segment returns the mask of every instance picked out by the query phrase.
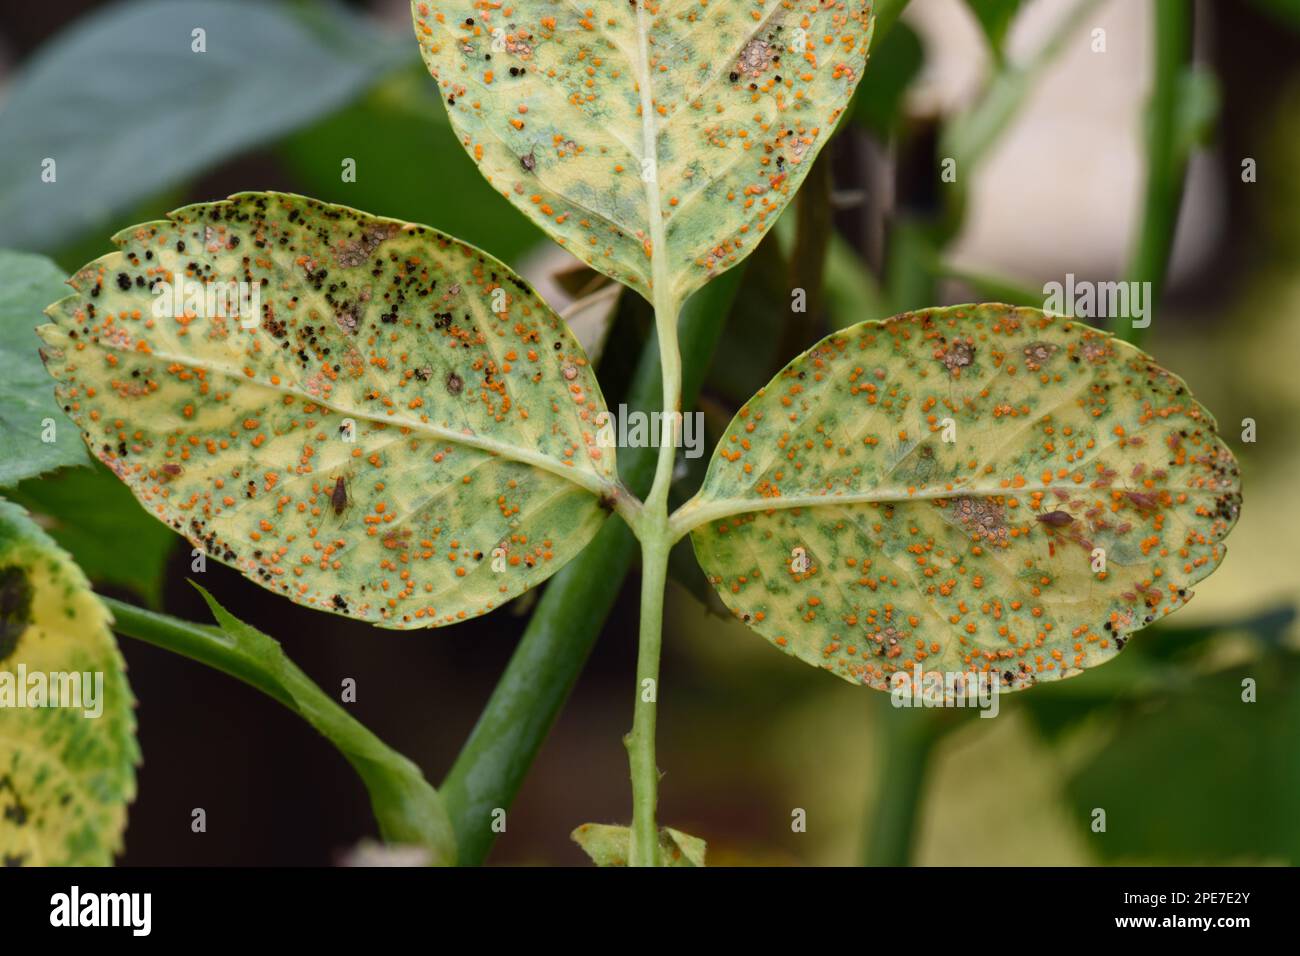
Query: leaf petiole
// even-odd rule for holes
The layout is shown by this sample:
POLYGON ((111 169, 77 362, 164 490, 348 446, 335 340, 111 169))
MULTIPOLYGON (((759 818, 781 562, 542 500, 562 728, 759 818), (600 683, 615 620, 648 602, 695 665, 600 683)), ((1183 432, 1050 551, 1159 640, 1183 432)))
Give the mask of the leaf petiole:
POLYGON ((114 615, 114 631, 195 660, 245 682, 298 714, 331 742, 357 771, 368 791, 380 833, 387 842, 420 846, 428 852, 428 862, 435 865, 454 865, 456 858, 456 845, 451 823, 440 797, 415 764, 386 745, 307 676, 284 653, 278 642, 227 613, 205 590, 195 584, 212 611, 220 627, 204 626, 142 609, 108 597, 101 598, 114 615))

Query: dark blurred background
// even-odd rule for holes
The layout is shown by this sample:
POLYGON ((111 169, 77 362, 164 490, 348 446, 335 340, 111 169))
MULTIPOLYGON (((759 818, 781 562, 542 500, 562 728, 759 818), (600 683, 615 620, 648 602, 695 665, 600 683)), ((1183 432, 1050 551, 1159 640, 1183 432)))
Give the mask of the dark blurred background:
MULTIPOLYGON (((1186 126, 1191 158, 1168 290, 1145 347, 1182 376, 1217 417, 1246 474, 1244 515, 1229 543, 1229 558, 1184 612, 1138 637, 1118 661, 1060 686, 1005 700, 999 720, 966 720, 937 740, 919 805, 913 861, 932 864, 1289 863, 1300 861, 1300 697, 1294 628, 1300 416, 1300 5, 1283 0, 1195 2, 1197 76, 1188 80, 1186 126), (1259 681, 1259 704, 1239 703, 1242 676, 1259 681), (1111 832, 1092 833, 1089 813, 1107 807, 1111 832), (1244 417, 1257 420, 1258 443, 1238 441, 1244 417), (1258 182, 1241 182, 1242 159, 1257 160, 1258 182)), ((0 133, 60 143, 60 179, 72 179, 79 147, 100 177, 83 195, 61 187, 61 207, 0 184, 0 245, 46 253, 69 270, 108 250, 111 233, 182 204, 255 188, 292 191, 433 225, 483 247, 523 272, 560 308, 583 282, 573 263, 482 182, 448 127, 433 81, 422 71, 404 2, 199 4, 213 62, 199 75, 173 61, 188 54, 189 35, 150 34, 155 3, 3 2, 0 15, 0 133), (110 59, 119 43, 135 60, 107 74, 59 59, 77 30, 110 59), (252 7, 281 26, 244 31, 252 7), (340 181, 341 158, 357 159, 357 182, 340 181), (223 62, 232 32, 249 48, 223 62)), ((783 327, 795 239, 761 250, 748 273, 701 403, 714 430, 810 336, 914 306, 983 298, 1025 298, 1063 274, 1120 278, 1141 222, 1144 110, 1152 71, 1151 4, 1137 0, 1096 3, 1042 69, 967 183, 958 229, 939 229, 934 171, 954 122, 978 109, 993 77, 1033 58, 1074 3, 1028 0, 993 41, 963 0, 913 0, 869 65, 858 104, 816 175, 833 218, 811 326, 783 327), (917 222, 939 264, 911 282, 897 250, 917 222), (1106 29, 1106 53, 1089 49, 1093 27, 1106 29)), ((708 839, 711 863, 855 863, 888 770, 876 696, 785 658, 715 610, 687 572, 669 592, 660 703, 661 821, 708 839), (807 810, 808 832, 791 832, 793 809, 807 810)), ((124 864, 327 864, 375 830, 364 790, 347 764, 310 727, 255 691, 183 658, 122 638, 136 697, 144 762, 127 832, 124 864), (194 807, 207 810, 207 834, 189 830, 194 807)), ((529 595, 492 615, 435 632, 391 633, 297 607, 213 562, 200 579, 233 613, 279 639, 291 657, 330 693, 351 677, 359 688, 351 712, 438 783, 453 761, 526 625, 529 595)), ((632 574, 488 861, 580 865, 586 858, 567 835, 582 822, 625 822, 631 807, 622 734, 631 724, 638 580, 632 574)), ((24 488, 17 498, 38 511, 106 593, 206 622, 207 608, 189 585, 189 548, 149 518, 111 478, 83 471, 24 488), (66 505, 94 500, 104 523, 72 529, 66 505)), ((615 404, 647 325, 642 310, 628 302, 583 311, 583 338, 601 358, 605 396, 615 404)), ((22 152, 0 137, 0 181, 16 179, 2 154, 22 152)))

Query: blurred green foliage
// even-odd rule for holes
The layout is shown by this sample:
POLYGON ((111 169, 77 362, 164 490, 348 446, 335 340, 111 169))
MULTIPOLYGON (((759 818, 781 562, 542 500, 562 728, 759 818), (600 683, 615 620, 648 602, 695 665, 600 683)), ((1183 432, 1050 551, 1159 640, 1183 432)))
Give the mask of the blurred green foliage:
POLYGON ((308 8, 230 0, 137 0, 93 13, 47 43, 16 75, 0 114, 0 209, 0 245, 50 252, 88 230, 99 229, 132 204, 232 156, 280 136, 347 103, 379 75, 412 57, 411 44, 395 42, 343 8, 319 3, 308 8), (42 176, 52 159, 55 181, 42 176))

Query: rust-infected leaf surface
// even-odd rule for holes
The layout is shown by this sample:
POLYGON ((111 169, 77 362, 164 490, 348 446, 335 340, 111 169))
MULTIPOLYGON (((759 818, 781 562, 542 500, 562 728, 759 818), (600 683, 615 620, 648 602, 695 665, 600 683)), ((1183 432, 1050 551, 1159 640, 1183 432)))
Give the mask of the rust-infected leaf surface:
POLYGON ((885 690, 898 671, 997 673, 1003 691, 1077 674, 1118 654, 1131 633, 1186 603, 1192 586, 1219 565, 1240 505, 1239 472, 1209 413, 1193 399, 1184 383, 1136 348, 1078 322, 1004 305, 976 305, 924 311, 859 325, 826 339, 794 361, 738 413, 716 451, 701 492, 673 521, 680 530, 692 528, 697 557, 733 613, 786 652, 850 681, 885 690), (1097 549, 1104 551, 1105 572, 1094 571, 1097 549))
POLYGON ((0 866, 107 866, 121 848, 128 803, 134 798, 139 751, 135 737, 134 701, 125 676, 125 666, 110 630, 111 618, 74 562, 17 505, 0 500, 0 866))
POLYGON ((462 142, 493 186, 575 255, 651 299, 661 290, 675 304, 752 251, 802 182, 819 150, 829 138, 865 67, 873 22, 869 0, 675 0, 587 3, 570 0, 517 0, 504 4, 472 0, 414 0, 412 10, 419 45, 462 142))
POLYGON ((594 419, 606 407, 588 361, 564 323, 499 261, 433 230, 289 195, 251 193, 175 211, 170 219, 129 228, 114 238, 120 250, 87 265, 69 280, 77 292, 49 308, 53 323, 39 329, 60 404, 83 431, 88 445, 130 488, 148 510, 214 557, 297 602, 394 628, 442 625, 485 612, 550 576, 590 540, 606 515, 599 502, 617 486, 613 450, 597 447, 594 419), (156 284, 183 280, 216 286, 234 279, 261 288, 260 322, 248 330, 239 317, 202 314, 154 315, 156 284))

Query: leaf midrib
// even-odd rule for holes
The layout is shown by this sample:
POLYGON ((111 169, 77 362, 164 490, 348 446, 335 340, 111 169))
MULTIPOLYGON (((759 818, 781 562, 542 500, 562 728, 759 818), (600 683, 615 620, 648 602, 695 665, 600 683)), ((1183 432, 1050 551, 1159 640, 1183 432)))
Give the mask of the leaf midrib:
MULTIPOLYGON (((966 498, 985 498, 1008 495, 1008 488, 984 488, 973 485, 948 489, 918 490, 910 493, 905 489, 874 489, 870 491, 841 494, 830 492, 769 498, 735 497, 711 499, 701 495, 679 509, 671 523, 675 540, 711 522, 742 514, 775 512, 779 510, 861 504, 903 504, 914 501, 966 498)), ((1221 490, 1205 488, 1184 487, 1167 489, 1191 496, 1207 495, 1212 497, 1222 494, 1221 490)), ((1053 490, 1057 485, 1047 485, 1033 490, 1053 490)), ((1076 484, 1065 489, 1077 494, 1080 489, 1076 484)))
POLYGON ((658 149, 659 126, 654 107, 654 84, 649 62, 649 20, 644 0, 636 3, 638 56, 635 67, 638 90, 640 95, 642 118, 642 176, 645 186, 647 222, 651 246, 651 290, 657 313, 666 307, 671 311, 667 321, 676 321, 676 304, 669 301, 670 289, 665 223, 662 214, 659 178, 658 149), (647 160, 654 174, 648 177, 644 175, 647 160))
MULTIPOLYGON (((560 477, 597 496, 603 496, 614 492, 618 485, 593 471, 582 469, 528 449, 476 435, 465 435, 444 427, 398 415, 377 417, 372 413, 342 406, 299 389, 270 383, 260 378, 249 379, 238 371, 218 365, 200 363, 192 357, 151 349, 150 355, 160 360, 221 375, 245 385, 251 383, 268 391, 297 398, 346 417, 358 418, 387 427, 404 428, 534 467, 560 477)), ((107 343, 101 338, 94 344, 106 350, 126 353, 131 351, 107 343)))

